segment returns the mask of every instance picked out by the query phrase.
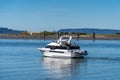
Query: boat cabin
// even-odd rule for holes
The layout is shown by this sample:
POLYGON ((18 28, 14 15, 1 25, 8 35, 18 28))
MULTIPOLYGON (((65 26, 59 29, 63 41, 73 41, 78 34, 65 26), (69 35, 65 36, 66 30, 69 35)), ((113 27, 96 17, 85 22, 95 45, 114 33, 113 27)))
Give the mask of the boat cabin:
POLYGON ((73 46, 71 43, 71 41, 72 37, 70 36, 62 36, 57 42, 53 42, 47 45, 45 48, 56 49, 80 49, 80 47, 78 46, 76 46, 75 41, 73 46))

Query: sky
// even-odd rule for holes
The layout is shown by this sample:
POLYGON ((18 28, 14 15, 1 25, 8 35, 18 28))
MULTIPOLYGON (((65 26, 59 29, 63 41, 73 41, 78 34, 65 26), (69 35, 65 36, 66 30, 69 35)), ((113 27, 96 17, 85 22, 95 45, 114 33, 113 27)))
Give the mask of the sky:
POLYGON ((75 28, 90 28, 109 29, 120 29, 120 0, 0 0, 0 27, 4 27, 16 30, 25 30, 29 31, 36 32, 47 30, 48 31, 56 31, 60 29, 75 28))

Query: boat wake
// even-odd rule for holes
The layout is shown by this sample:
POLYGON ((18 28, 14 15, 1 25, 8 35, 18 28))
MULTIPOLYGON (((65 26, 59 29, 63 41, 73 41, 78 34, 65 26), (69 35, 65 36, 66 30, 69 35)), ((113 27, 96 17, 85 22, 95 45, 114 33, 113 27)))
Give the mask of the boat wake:
POLYGON ((120 61, 120 57, 86 57, 86 59, 99 60, 107 60, 116 61, 120 61))

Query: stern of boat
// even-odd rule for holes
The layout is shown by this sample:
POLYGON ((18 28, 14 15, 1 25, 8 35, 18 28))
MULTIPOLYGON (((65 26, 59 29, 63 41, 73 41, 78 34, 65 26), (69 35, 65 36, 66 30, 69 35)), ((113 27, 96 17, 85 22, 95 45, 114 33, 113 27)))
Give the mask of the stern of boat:
POLYGON ((87 55, 88 55, 87 51, 83 50, 76 50, 72 52, 71 55, 73 57, 82 57, 82 58, 87 55))

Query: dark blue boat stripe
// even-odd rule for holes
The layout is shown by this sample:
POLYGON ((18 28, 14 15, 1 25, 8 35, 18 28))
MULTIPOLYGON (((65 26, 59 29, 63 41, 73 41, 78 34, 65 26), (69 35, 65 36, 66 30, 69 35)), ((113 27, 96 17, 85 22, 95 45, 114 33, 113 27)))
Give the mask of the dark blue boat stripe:
POLYGON ((59 53, 63 53, 65 52, 57 51, 48 51, 51 52, 59 53))

